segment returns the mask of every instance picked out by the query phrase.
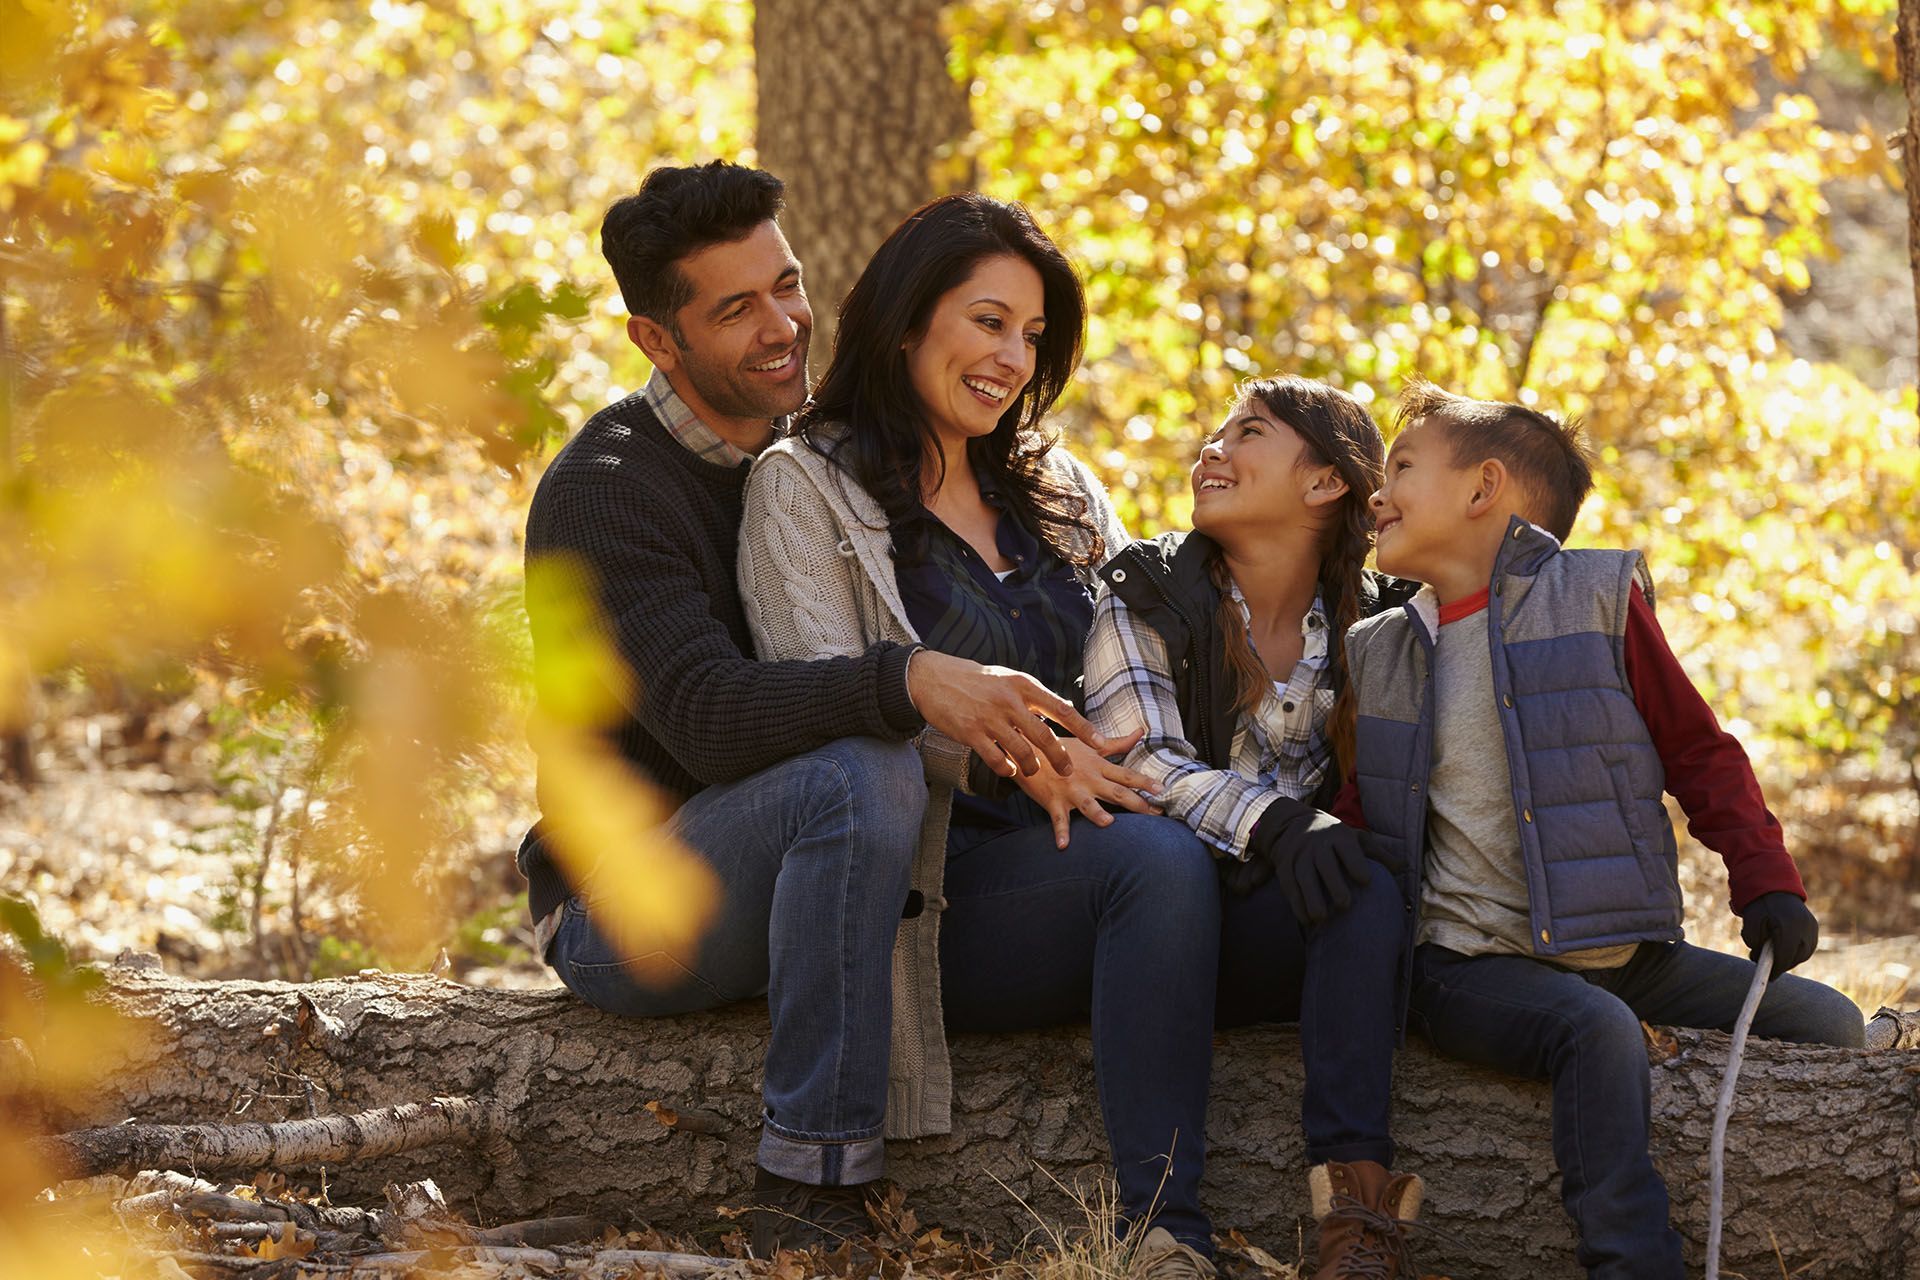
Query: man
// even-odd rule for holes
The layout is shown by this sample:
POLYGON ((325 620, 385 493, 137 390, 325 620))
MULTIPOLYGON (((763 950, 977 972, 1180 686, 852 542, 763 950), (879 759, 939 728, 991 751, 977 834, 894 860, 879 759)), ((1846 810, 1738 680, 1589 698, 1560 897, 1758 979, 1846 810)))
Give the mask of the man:
MULTIPOLYGON (((578 651, 583 628, 617 657, 601 691, 621 712, 601 736, 631 770, 671 796, 673 833, 715 872, 722 901, 704 937, 692 947, 610 926, 595 889, 621 877, 622 849, 592 849, 596 870, 573 884, 551 857, 555 831, 568 829, 565 776, 575 757, 541 749, 541 820, 520 850, 540 951, 572 990, 598 1007, 634 1017, 672 1014, 767 993, 772 1021, 755 1192, 755 1251, 825 1242, 863 1230, 862 1186, 880 1175, 888 1072, 891 953, 903 910, 927 792, 911 738, 928 725, 967 745, 1003 775, 1035 771, 1042 751, 1060 771, 1071 769, 1043 714, 1106 754, 1114 750, 1068 705, 1031 678, 911 646, 877 644, 856 658, 757 663, 735 583, 737 531, 748 464, 806 398, 806 359, 812 319, 798 266, 776 222, 783 185, 770 174, 719 161, 701 167, 658 169, 605 215, 601 242, 630 312, 626 334, 655 366, 646 388, 596 413, 547 469, 530 507, 527 535, 528 578, 565 579, 598 605, 592 618, 545 590, 528 593, 537 666, 578 651)), ((543 714, 558 712, 565 682, 541 680, 543 714)))

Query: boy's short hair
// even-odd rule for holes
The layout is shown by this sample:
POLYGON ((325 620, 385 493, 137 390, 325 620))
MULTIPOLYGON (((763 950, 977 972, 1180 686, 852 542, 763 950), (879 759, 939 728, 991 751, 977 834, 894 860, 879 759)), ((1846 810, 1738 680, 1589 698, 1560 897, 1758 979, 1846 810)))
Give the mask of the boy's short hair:
POLYGON ((656 168, 647 175, 638 191, 615 202, 605 214, 601 228, 601 249, 614 274, 629 312, 665 326, 682 342, 674 315, 691 300, 693 289, 678 266, 680 260, 705 247, 742 239, 760 225, 776 218, 784 203, 784 183, 771 173, 721 160, 698 166, 656 168))
POLYGON ((1423 418, 1440 424, 1450 442, 1450 457, 1455 466, 1470 466, 1492 457, 1504 464, 1521 489, 1525 516, 1564 542, 1569 535, 1578 512, 1593 485, 1593 455, 1580 422, 1516 404, 1474 399, 1448 392, 1418 378, 1403 390, 1395 419, 1397 431, 1423 418))

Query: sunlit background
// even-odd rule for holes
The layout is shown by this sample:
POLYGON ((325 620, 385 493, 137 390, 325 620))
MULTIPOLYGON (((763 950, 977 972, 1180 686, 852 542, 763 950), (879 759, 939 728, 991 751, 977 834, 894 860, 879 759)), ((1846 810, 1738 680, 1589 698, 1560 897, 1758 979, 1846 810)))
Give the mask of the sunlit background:
MULTIPOLYGON (((476 981, 536 981, 510 849, 532 815, 521 527, 534 480, 573 427, 647 377, 596 243, 600 214, 654 165, 724 156, 779 165, 799 193, 866 178, 754 151, 761 118, 825 111, 793 77, 756 85, 756 26, 798 11, 785 3, 311 0, 0 1, 0 894, 20 901, 1 926, 26 948, 0 993, 0 1039, 46 1037, 20 977, 140 947, 186 975, 304 976, 439 963, 476 981)), ((1185 465, 1243 375, 1294 371, 1345 385, 1385 418, 1407 377, 1583 415, 1604 452, 1604 481, 1574 540, 1644 548, 1682 661, 1753 753, 1837 948, 1813 964, 1865 1003, 1903 995, 1920 887, 1920 461, 1913 298, 1893 133, 1903 122, 1888 0, 1607 2, 991 0, 951 6, 920 35, 968 104, 971 128, 924 140, 937 162, 903 180, 923 198, 960 182, 1027 203, 1085 273, 1092 315, 1087 357, 1055 425, 1106 477, 1136 534, 1183 524, 1185 465)), ((631 910, 697 918, 709 890, 653 832, 658 806, 592 746, 606 708, 583 694, 546 732, 606 799, 580 846, 630 846, 659 870, 631 910)), ((790 222, 824 323, 867 252, 807 238, 822 213, 797 202, 790 222)), ((1702 936, 1730 940, 1713 859, 1689 854, 1686 876, 1702 936)), ((578 652, 540 674, 550 682, 605 671, 606 654, 578 652)), ((34 1089, 86 1087, 57 1050, 34 1089)))

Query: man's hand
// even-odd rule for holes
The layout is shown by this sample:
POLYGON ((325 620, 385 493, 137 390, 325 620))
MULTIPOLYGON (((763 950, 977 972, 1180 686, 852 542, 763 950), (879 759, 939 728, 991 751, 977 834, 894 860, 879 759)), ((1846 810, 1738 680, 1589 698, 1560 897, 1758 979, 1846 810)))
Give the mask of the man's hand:
POLYGON ((970 748, 997 773, 1005 777, 1032 776, 1039 771, 1043 755, 1057 775, 1070 776, 1075 769, 1064 740, 1056 737, 1046 720, 1059 724, 1099 757, 1121 754, 1139 739, 1106 739, 1069 703, 1026 674, 1006 668, 987 666, 924 648, 913 653, 908 669, 908 692, 913 705, 929 725, 970 748))
POLYGON ((1743 942, 1750 947, 1750 959, 1757 960, 1761 945, 1770 939, 1774 944, 1773 963, 1769 980, 1775 979, 1802 963, 1813 954, 1818 942, 1818 920, 1799 896, 1787 891, 1775 891, 1763 894, 1751 902, 1739 913, 1743 921, 1741 933, 1743 942))
MULTIPOLYGON (((1101 756, 1075 738, 1058 739, 1077 766, 1070 775, 1063 775, 1048 766, 1016 780, 1023 791, 1050 814, 1057 848, 1068 847, 1070 818, 1076 810, 1100 827, 1111 825, 1115 818, 1101 806, 1103 801, 1142 814, 1157 814, 1163 811, 1140 794, 1155 790, 1153 779, 1101 756)), ((1122 756, 1144 736, 1144 727, 1118 742, 1114 756, 1122 756)))
POLYGON ((1360 831, 1317 809, 1283 810, 1275 804, 1257 821, 1249 841, 1249 856, 1270 859, 1282 891, 1298 920, 1305 924, 1318 925, 1349 908, 1354 888, 1365 886, 1372 878, 1360 831))

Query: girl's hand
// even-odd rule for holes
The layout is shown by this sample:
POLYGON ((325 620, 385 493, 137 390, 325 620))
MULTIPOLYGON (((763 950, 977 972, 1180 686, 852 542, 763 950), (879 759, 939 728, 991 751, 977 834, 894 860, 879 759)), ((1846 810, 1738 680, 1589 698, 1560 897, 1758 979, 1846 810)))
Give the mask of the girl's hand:
MULTIPOLYGON (((1103 801, 1134 812, 1156 815, 1163 811, 1140 793, 1155 791, 1153 779, 1102 756, 1075 738, 1059 739, 1072 761, 1072 772, 1063 776, 1044 759, 1037 773, 1016 777, 1021 789, 1050 814, 1057 848, 1065 850, 1069 841, 1069 820, 1076 810, 1100 827, 1111 825, 1115 818, 1101 806, 1103 801)), ((1124 738, 1112 740, 1115 758, 1121 758, 1144 737, 1144 726, 1124 738)))

